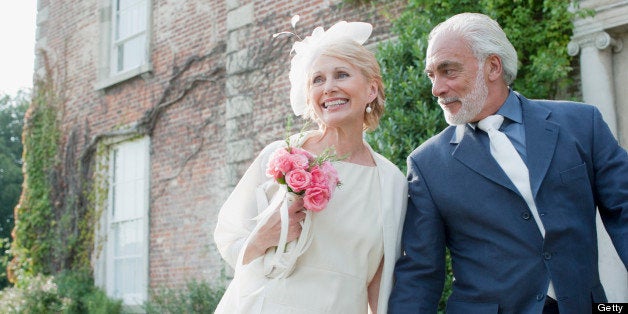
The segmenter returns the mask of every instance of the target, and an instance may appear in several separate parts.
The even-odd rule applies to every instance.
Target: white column
[[[614,135],[617,136],[617,122],[615,102],[613,63],[613,52],[618,52],[621,48],[621,41],[617,41],[605,32],[599,32],[582,37],[576,41],[571,41],[568,46],[568,51],[569,55],[574,56],[580,52],[580,60],[583,100],[587,103],[592,104],[598,107]]]
[[[613,133],[617,138],[617,117],[615,103],[615,98],[613,64],[613,53],[622,50],[622,42],[614,39],[607,33],[602,31],[574,38],[567,47],[569,55],[574,56],[580,53],[581,76],[584,102],[595,105],[599,108],[605,120]],[[611,241],[602,223],[599,213],[597,214],[598,260],[601,280],[608,298],[609,302],[628,302],[628,274]]]

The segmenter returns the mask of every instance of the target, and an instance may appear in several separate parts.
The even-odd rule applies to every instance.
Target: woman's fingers
[[[297,239],[301,233],[302,229],[302,226],[298,223],[295,224],[290,226],[287,237],[287,242],[289,242]]]
[[[305,211],[298,211],[290,215],[290,223],[293,224],[301,222],[305,219],[306,215]]]
[[[303,210],[303,201],[302,197],[297,197],[293,203],[292,203],[288,209],[289,214],[290,213],[294,213]]]

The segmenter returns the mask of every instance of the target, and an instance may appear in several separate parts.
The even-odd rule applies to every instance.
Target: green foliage
[[[39,273],[49,274],[50,270],[46,266],[53,248],[54,231],[56,222],[50,197],[52,186],[50,180],[52,173],[59,162],[57,159],[60,134],[58,127],[57,115],[58,109],[54,107],[56,98],[51,85],[44,82],[39,82],[25,121],[24,132],[24,176],[25,185],[20,202],[16,208],[15,237],[12,245],[11,252],[15,257],[13,269],[21,269],[25,274],[33,276]]]
[[[181,290],[176,290],[164,288],[154,292],[151,297],[151,301],[145,303],[143,307],[147,314],[171,314],[204,313],[213,313],[225,290],[222,286],[213,286],[204,282],[197,282],[195,280],[187,283],[187,289]]]
[[[60,274],[55,281],[57,283],[59,294],[68,300],[64,312],[69,314],[94,313],[120,313],[122,310],[122,301],[109,299],[105,292],[95,286],[93,280],[91,272],[87,270],[79,270],[77,271],[65,271]]]
[[[23,178],[22,173],[22,133],[24,116],[29,103],[29,94],[21,90],[14,98],[7,95],[0,97],[0,240],[3,244],[0,248],[0,290],[8,285],[3,269],[6,269],[6,265],[7,257],[4,244],[9,242],[11,232],[14,226],[13,211],[19,200]]]
[[[531,98],[553,98],[560,94],[569,94],[568,88],[573,88],[570,63],[574,60],[565,52],[573,29],[572,19],[576,13],[581,16],[582,12],[571,13],[568,9],[572,1],[567,0],[463,0],[453,1],[409,0],[408,5],[398,19],[394,21],[393,32],[397,37],[393,40],[379,46],[377,56],[381,66],[387,98],[386,111],[377,130],[367,134],[367,139],[374,149],[388,158],[405,172],[406,168],[406,157],[423,142],[446,127],[442,112],[431,92],[431,83],[424,73],[427,38],[432,28],[449,17],[461,12],[478,12],[486,14],[499,22],[518,52],[520,62],[518,75],[513,85],[514,89]],[[439,310],[444,311],[444,301],[451,292],[451,262],[448,255],[447,260],[448,275]]]
[[[96,151],[91,151],[77,159],[77,132],[67,132],[64,141],[65,149],[61,148],[60,122],[62,118],[64,102],[59,86],[55,86],[50,75],[36,82],[33,97],[30,102],[21,102],[29,108],[24,115],[23,137],[23,161],[24,185],[19,202],[15,208],[14,238],[8,251],[12,258],[6,267],[9,279],[16,287],[6,290],[21,297],[22,303],[16,303],[16,309],[23,308],[29,309],[25,313],[55,312],[70,313],[115,313],[121,311],[121,302],[108,300],[105,293],[94,288],[89,274],[84,273],[81,269],[90,269],[91,251],[101,243],[95,243],[95,220],[101,213],[95,208],[103,194],[102,187],[95,184],[89,184],[89,180],[100,175],[92,171],[95,165]],[[29,288],[31,283],[37,283],[40,277],[55,275],[59,281],[59,292],[52,290]],[[2,267],[7,264],[8,258],[4,254],[0,259]],[[0,239],[3,249],[8,241]],[[19,314],[25,311],[16,310]]]
[[[66,307],[67,300],[60,296],[56,285],[53,280],[53,277],[39,274],[33,277],[27,276],[23,277],[19,285],[11,288],[8,288],[0,292],[0,312],[5,313],[62,313]]]
[[[56,278],[39,274],[33,277],[23,276],[17,286],[0,291],[0,313],[52,313],[75,314],[114,314],[123,312],[121,301],[108,299],[103,291],[94,286],[89,271],[64,272]]]

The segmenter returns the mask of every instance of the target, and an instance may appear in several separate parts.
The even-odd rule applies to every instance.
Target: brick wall
[[[167,105],[157,118],[151,132],[150,261],[150,288],[182,286],[189,279],[215,281],[226,268],[213,243],[212,235],[218,210],[256,154],[267,143],[283,137],[286,117],[291,114],[288,97],[289,87],[287,77],[292,40],[285,38],[271,39],[273,33],[290,29],[290,17],[295,14],[302,15],[296,31],[302,35],[309,35],[314,26],[328,27],[338,20],[373,22],[375,29],[370,43],[390,37],[388,16],[396,16],[400,1],[378,6],[343,5],[340,1],[295,1],[197,0],[179,1],[153,0],[150,60],[153,66],[152,72],[104,89],[95,89],[97,84],[101,31],[98,24],[104,13],[101,9],[108,0],[71,0],[63,1],[39,0],[37,47],[49,58],[48,66],[64,98],[64,108],[60,108],[66,149],[80,155],[94,140],[121,129],[130,128],[146,117],[155,107]],[[44,75],[44,54],[37,53],[36,74]],[[76,140],[66,140],[71,133]]]

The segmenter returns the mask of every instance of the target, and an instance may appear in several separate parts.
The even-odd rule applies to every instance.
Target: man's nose
[[[443,79],[436,77],[431,80],[432,84],[432,90],[431,88],[432,93],[435,97],[439,97],[447,92],[447,86]]]

